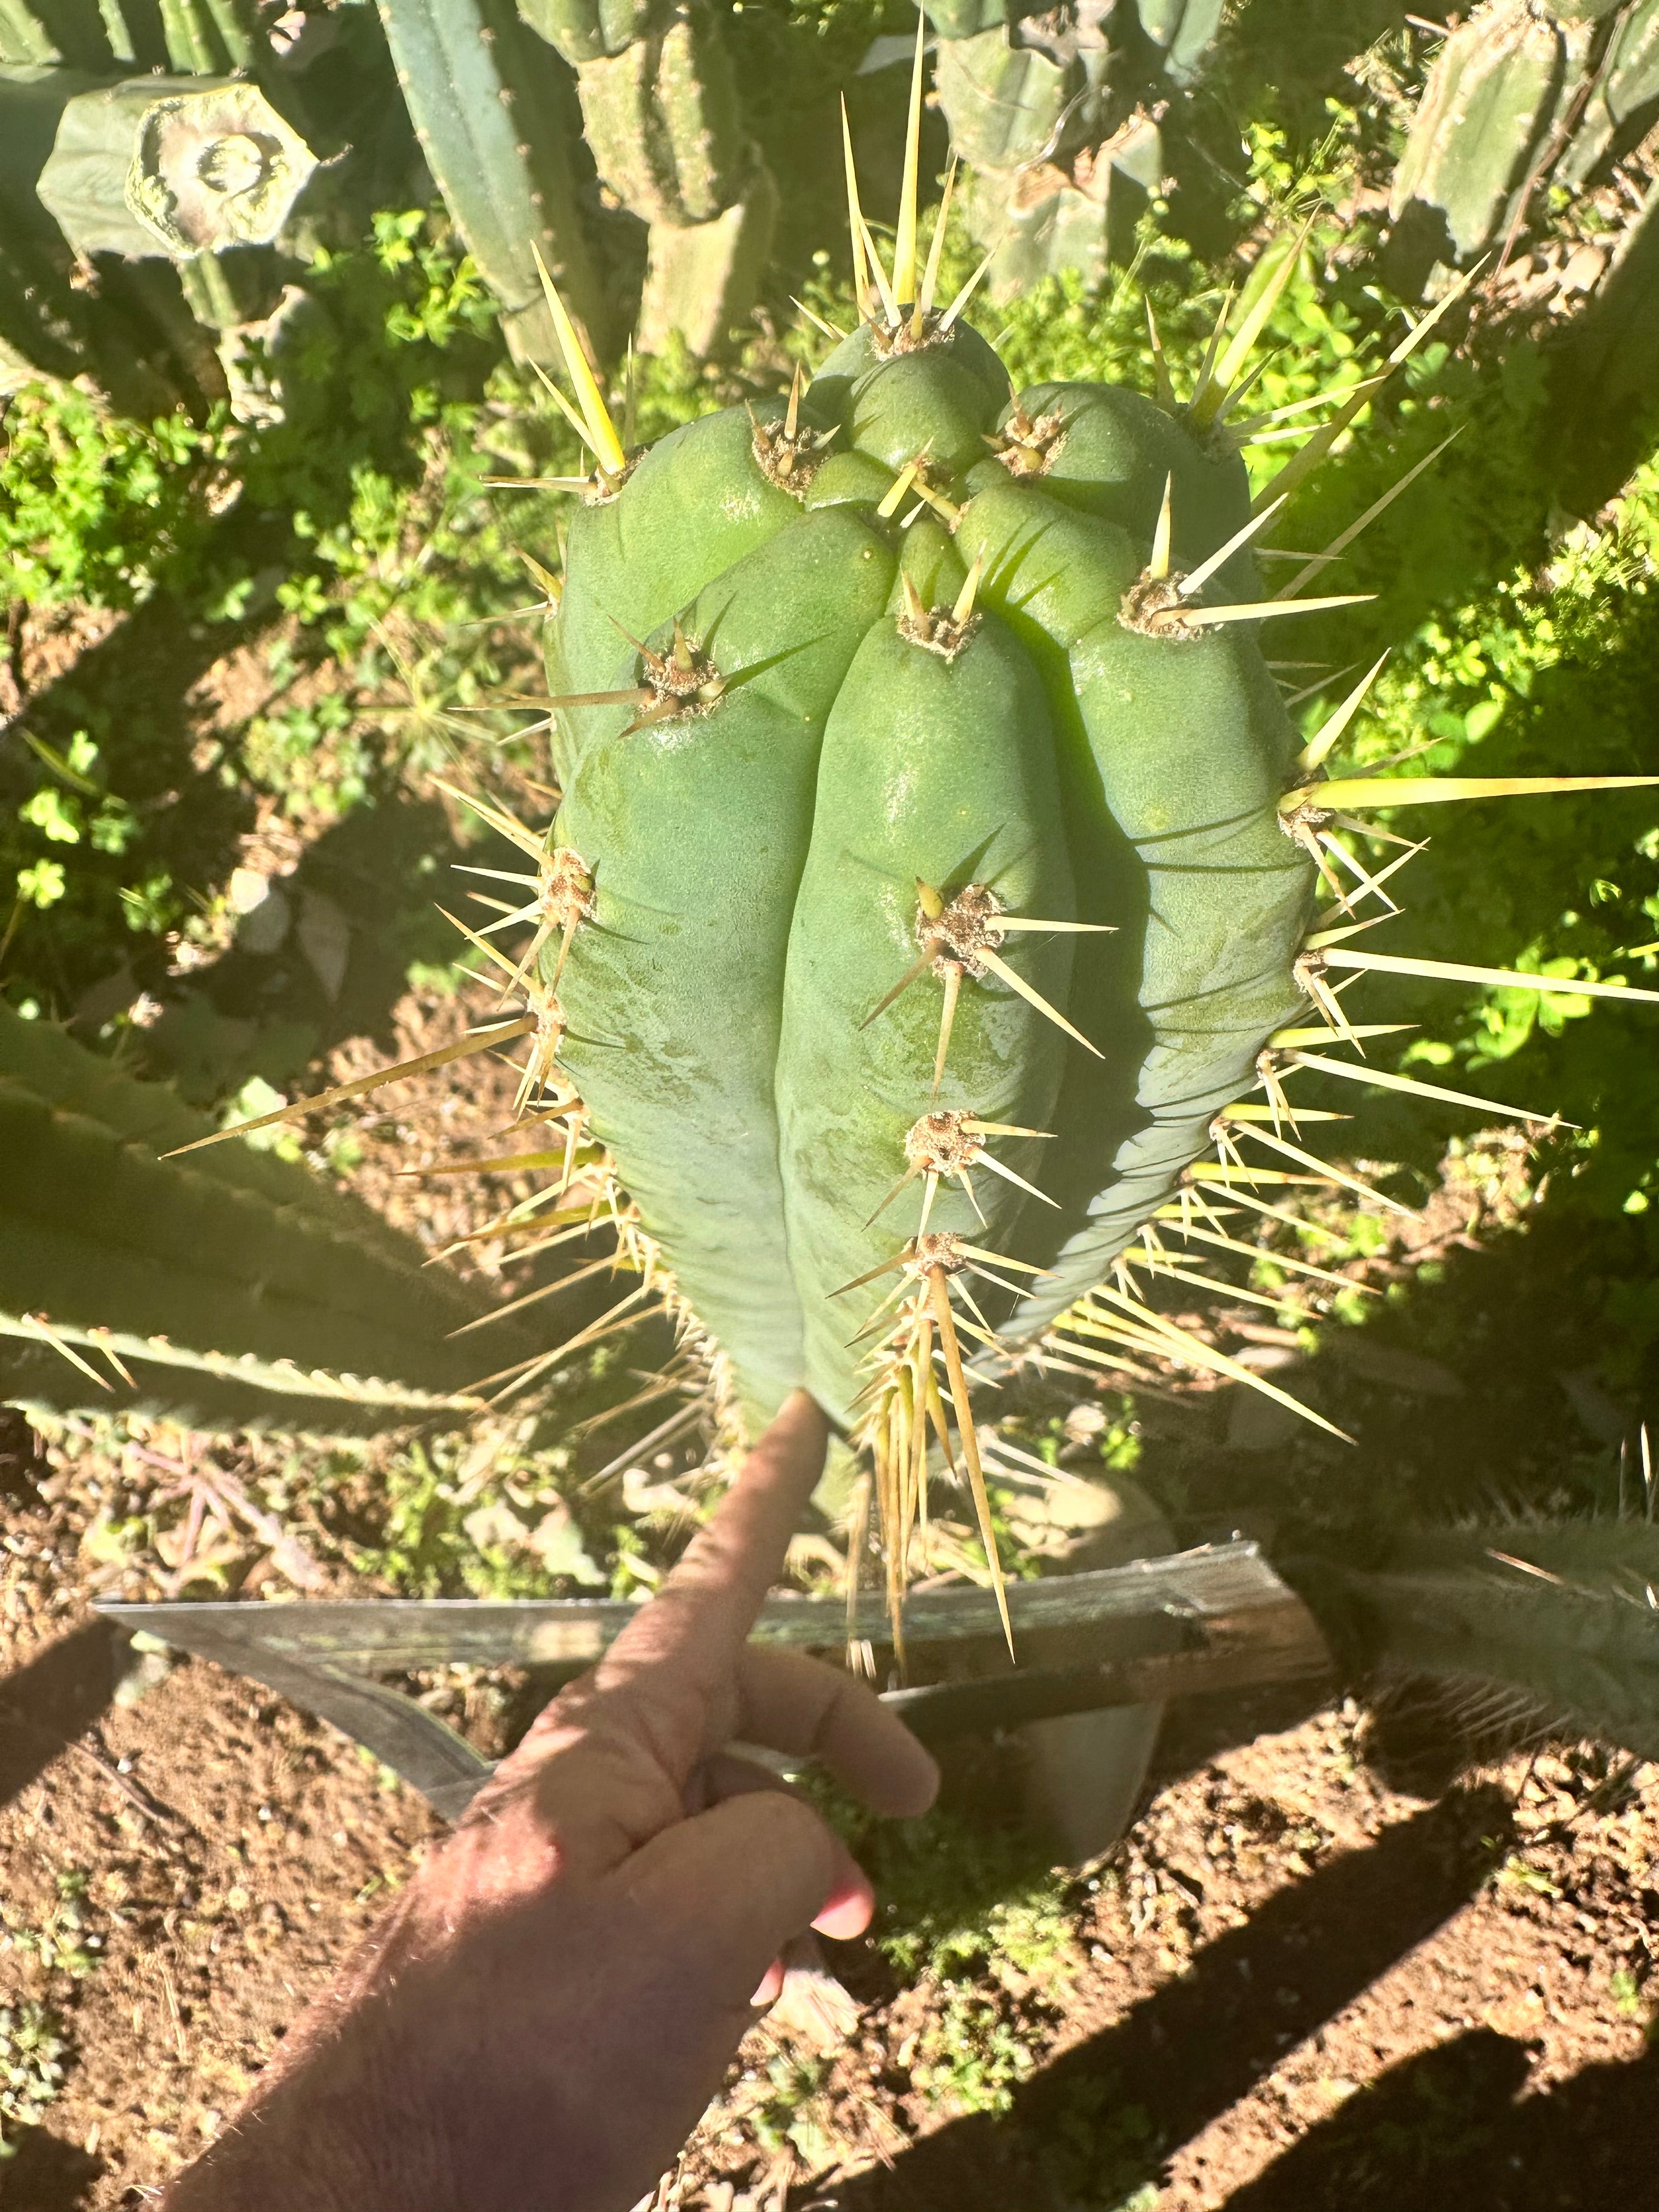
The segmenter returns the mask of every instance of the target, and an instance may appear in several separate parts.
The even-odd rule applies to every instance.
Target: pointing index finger
[[[732,1671],[769,1589],[781,1573],[787,1547],[822,1470],[829,1431],[823,1414],[805,1389],[793,1392],[744,1462],[741,1473],[711,1522],[697,1534],[659,1591],[617,1638],[596,1670],[596,1686],[619,1686],[646,1668],[672,1664],[700,1686],[709,1686]]]

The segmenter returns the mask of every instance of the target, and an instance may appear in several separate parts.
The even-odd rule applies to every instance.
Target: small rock
[[[296,936],[300,947],[331,1004],[337,1000],[343,987],[350,956],[351,923],[343,910],[325,894],[307,888],[302,894]]]
[[[292,919],[290,903],[284,894],[261,877],[253,879],[264,885],[263,894],[251,904],[237,910],[242,915],[235,933],[238,949],[258,957],[269,957],[279,951],[288,936]],[[239,871],[233,877],[233,886],[240,875],[252,872]]]

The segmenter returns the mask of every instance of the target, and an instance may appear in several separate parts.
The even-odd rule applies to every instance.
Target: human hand
[[[745,1640],[818,1475],[827,1438],[823,1415],[798,1391],[757,1444],[718,1513],[597,1666],[556,1698],[393,1905],[350,1966],[295,2028],[246,2108],[164,2197],[162,2212],[626,2212],[671,2162],[718,2086],[739,2039],[781,1986],[780,1948],[809,1923],[834,1937],[860,1933],[873,1908],[868,1881],[815,1811],[726,1748],[736,1739],[816,1759],[879,1814],[919,1815],[938,1787],[932,1758],[867,1688],[823,1662]]]

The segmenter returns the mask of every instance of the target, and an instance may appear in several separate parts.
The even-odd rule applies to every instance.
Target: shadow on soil
[[[1529,2064],[1526,2045],[1480,2027],[1394,2069],[1303,2138],[1259,2179],[1229,2197],[1226,2212],[1426,2212],[1457,2200],[1474,2212],[1534,2212],[1648,2201],[1659,2155],[1659,2051],[1631,2063],[1590,2065],[1553,2090],[1522,2099]]]
[[[1183,1979],[1166,1984],[1117,2024],[1068,2053],[1017,2094],[1012,2115],[962,2119],[927,2137],[887,2170],[862,2174],[839,2194],[839,2212],[913,2212],[949,2203],[961,2212],[1054,2201],[1115,2202],[1100,2192],[1107,2181],[1125,2197],[1158,2178],[1161,2154],[1197,2133],[1269,2073],[1285,2051],[1352,2002],[1400,1956],[1439,1928],[1479,1887],[1507,1830],[1508,1808],[1499,1794],[1484,1788],[1455,1793],[1389,1832],[1369,1850],[1346,1855],[1274,1897],[1246,1926],[1208,1946]],[[1102,2173],[1103,2157],[1110,2159],[1113,2114],[1156,2116],[1142,2148],[1124,2135],[1119,2170]]]
[[[0,2198],[10,2212],[79,2212],[94,2184],[109,2171],[102,2159],[53,2134],[48,2127],[36,2127],[22,2131],[0,2172],[3,2177],[3,2194]]]
[[[38,1778],[51,1763],[94,1725],[110,1704],[116,1683],[116,1648],[113,1632],[106,1622],[89,1622],[49,1644],[32,1661],[0,1680],[0,1804],[7,1803]]]
[[[455,863],[499,867],[513,865],[505,841],[493,838],[462,851],[441,807],[432,802],[389,796],[345,817],[310,844],[294,870],[271,882],[264,902],[243,921],[236,942],[211,963],[171,984],[165,1012],[142,1037],[144,1073],[172,1080],[187,1099],[202,1105],[236,1091],[255,1076],[279,1088],[346,1039],[366,1036],[382,1051],[393,1048],[390,1010],[407,988],[410,964],[447,965],[462,948],[435,902],[481,922],[488,917],[467,901],[468,880],[452,872]]]

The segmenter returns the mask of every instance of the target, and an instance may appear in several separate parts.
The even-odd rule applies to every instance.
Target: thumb
[[[611,1879],[625,1887],[634,1905],[656,1923],[686,1976],[716,2004],[749,2011],[751,1996],[781,1948],[811,1923],[845,1877],[845,1850],[821,1817],[801,1800],[779,1791],[760,1790],[734,1796],[666,1830],[634,1853]]]

